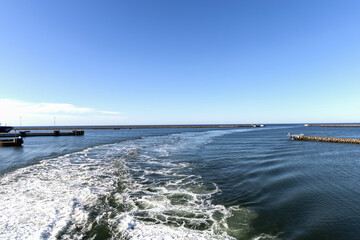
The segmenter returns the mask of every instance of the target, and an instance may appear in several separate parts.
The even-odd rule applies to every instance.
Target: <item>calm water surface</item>
[[[300,125],[269,125],[264,128],[238,129],[170,129],[122,130],[87,130],[84,136],[26,138],[23,148],[0,148],[0,239],[260,239],[350,239],[359,239],[360,231],[360,145],[289,141],[287,132],[318,136],[347,137],[360,137],[360,128],[334,128],[304,127]]]

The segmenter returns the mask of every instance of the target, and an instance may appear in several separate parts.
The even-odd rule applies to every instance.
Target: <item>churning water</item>
[[[104,130],[86,131],[86,136],[26,138],[23,148],[0,148],[0,239],[7,239],[263,239],[358,239],[360,226],[360,189],[358,185],[360,178],[360,145],[289,141],[286,135],[290,132],[322,136],[359,137],[360,129],[341,129],[307,128],[297,125],[275,125],[254,129],[192,129]]]

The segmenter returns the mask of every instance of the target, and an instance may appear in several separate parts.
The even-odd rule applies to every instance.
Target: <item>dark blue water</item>
[[[87,130],[84,136],[26,138],[23,148],[0,148],[0,239],[7,239],[357,239],[360,231],[360,189],[358,185],[360,178],[360,145],[289,141],[287,133],[302,133],[313,136],[347,137],[360,138],[360,128],[333,128],[305,127],[301,125],[269,125],[264,128],[238,129],[167,129],[125,130]]]

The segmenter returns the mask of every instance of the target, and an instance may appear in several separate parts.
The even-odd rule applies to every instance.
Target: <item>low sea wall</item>
[[[151,126],[141,126],[137,125],[129,126],[65,126],[43,127],[14,127],[13,130],[68,130],[83,129],[81,130],[88,129],[113,129],[117,130],[124,129],[152,129],[173,128],[240,128],[263,127],[266,125],[260,124],[240,124],[238,125],[173,125]]]
[[[322,127],[360,127],[360,124],[305,124],[305,126]]]

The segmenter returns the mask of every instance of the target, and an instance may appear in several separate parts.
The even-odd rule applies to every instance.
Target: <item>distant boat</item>
[[[252,124],[252,127],[265,127],[265,125],[263,124]]]
[[[4,126],[0,126],[0,133],[6,133],[10,132],[13,128],[14,127]]]
[[[19,138],[9,139],[1,139],[0,142],[0,147],[15,146],[21,146],[23,144],[23,140],[20,136]]]

